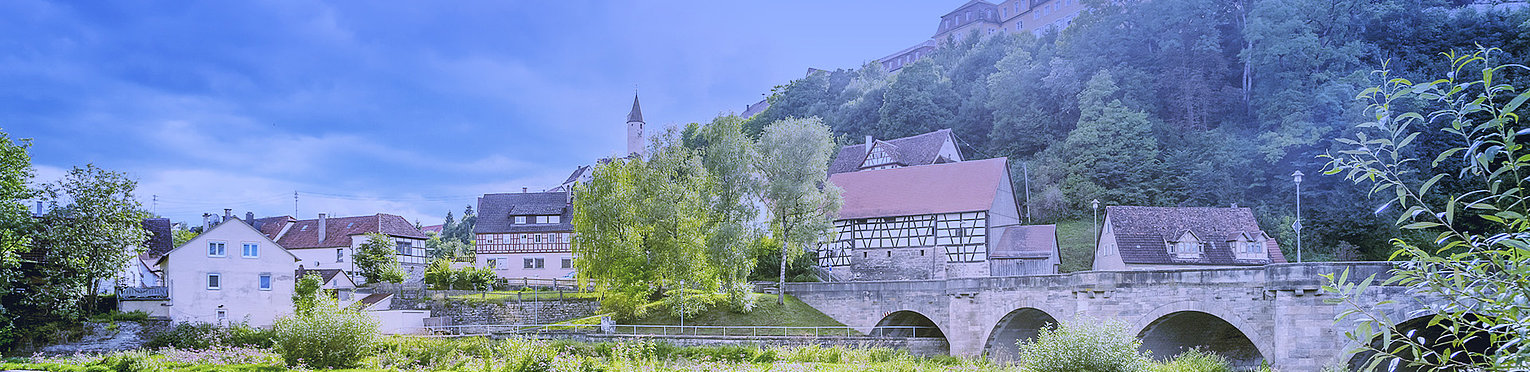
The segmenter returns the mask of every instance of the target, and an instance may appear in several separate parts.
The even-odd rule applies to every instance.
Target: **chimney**
[[[327,228],[327,215],[323,213],[320,213],[318,219],[318,240],[321,244],[326,238]]]
[[[873,142],[874,139],[872,135],[866,135],[865,138],[865,144],[867,144],[869,150],[869,147]]]
[[[232,218],[232,209],[230,208],[225,208],[224,210],[224,214],[222,220],[222,221],[226,221]]]
[[[253,212],[247,211],[246,215],[244,216],[246,217],[245,222],[253,225],[254,217]]]
[[[202,215],[203,219],[203,228],[202,232],[205,233],[210,229],[210,219],[212,215],[209,213],[205,213]]]
[[[522,193],[526,193],[528,192],[528,188],[527,187],[523,187],[522,189]]]

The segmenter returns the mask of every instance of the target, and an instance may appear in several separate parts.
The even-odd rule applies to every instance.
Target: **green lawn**
[[[1057,228],[1061,258],[1061,272],[1072,272],[1089,270],[1093,264],[1094,242],[1092,238],[1093,223],[1089,220],[1077,220],[1073,221],[1066,221],[1057,223]]]
[[[775,295],[757,293],[752,296],[756,307],[748,313],[737,313],[723,305],[696,315],[686,317],[684,325],[689,326],[773,326],[796,327],[845,327],[842,323],[838,322],[819,311],[791,296],[786,296],[786,305],[777,305]],[[680,319],[657,307],[645,317],[618,322],[627,325],[680,325]],[[797,333],[802,332],[812,334],[816,330],[806,329],[795,329],[787,332]],[[737,329],[729,333],[738,333]],[[703,329],[698,332],[708,332]]]

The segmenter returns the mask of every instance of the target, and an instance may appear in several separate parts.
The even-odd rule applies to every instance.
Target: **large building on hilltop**
[[[896,71],[935,50],[939,44],[949,39],[960,40],[975,32],[981,36],[1000,32],[1041,34],[1049,30],[1066,28],[1085,7],[1079,0],[1006,0],[996,4],[983,0],[972,0],[942,16],[934,34],[931,39],[884,57],[878,60],[886,71]]]
[[[1287,262],[1277,242],[1261,230],[1250,208],[1108,206],[1105,210],[1105,219],[1098,239],[1093,266],[1093,270],[1144,270],[1190,268],[1211,268],[1253,266]]]

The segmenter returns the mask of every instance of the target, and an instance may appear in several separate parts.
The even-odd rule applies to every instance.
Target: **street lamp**
[[[1296,219],[1291,226],[1296,234],[1297,262],[1302,263],[1301,234],[1302,227],[1301,222],[1301,208],[1300,185],[1304,174],[1298,170],[1292,174],[1296,187]]]
[[[1096,252],[1098,251],[1099,228],[1098,227],[1098,214],[1099,202],[1098,198],[1091,201],[1093,212],[1093,232],[1092,237],[1095,241],[1094,247]]]

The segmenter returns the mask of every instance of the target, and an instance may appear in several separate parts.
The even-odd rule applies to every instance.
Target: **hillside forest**
[[[746,131],[758,132],[766,124],[788,117],[819,117],[836,132],[840,145],[861,143],[866,135],[886,140],[951,127],[966,158],[1009,157],[1017,195],[1034,224],[1091,219],[1091,199],[1110,205],[1249,207],[1294,261],[1296,201],[1295,170],[1307,174],[1301,185],[1304,249],[1307,260],[1388,259],[1392,237],[1428,240],[1396,230],[1384,201],[1338,176],[1323,176],[1324,155],[1362,119],[1365,105],[1355,97],[1376,79],[1375,70],[1388,69],[1391,77],[1445,76],[1439,60],[1445,51],[1475,52],[1478,45],[1502,49],[1489,58],[1515,63],[1530,53],[1530,11],[1485,8],[1457,0],[1084,0],[1088,8],[1066,29],[1041,35],[998,33],[943,40],[940,49],[890,74],[873,61],[858,68],[818,71],[773,89],[769,108],[745,121]],[[1420,153],[1438,154],[1446,133],[1426,133],[1418,138]],[[1454,185],[1447,181],[1438,186],[1447,196]]]

